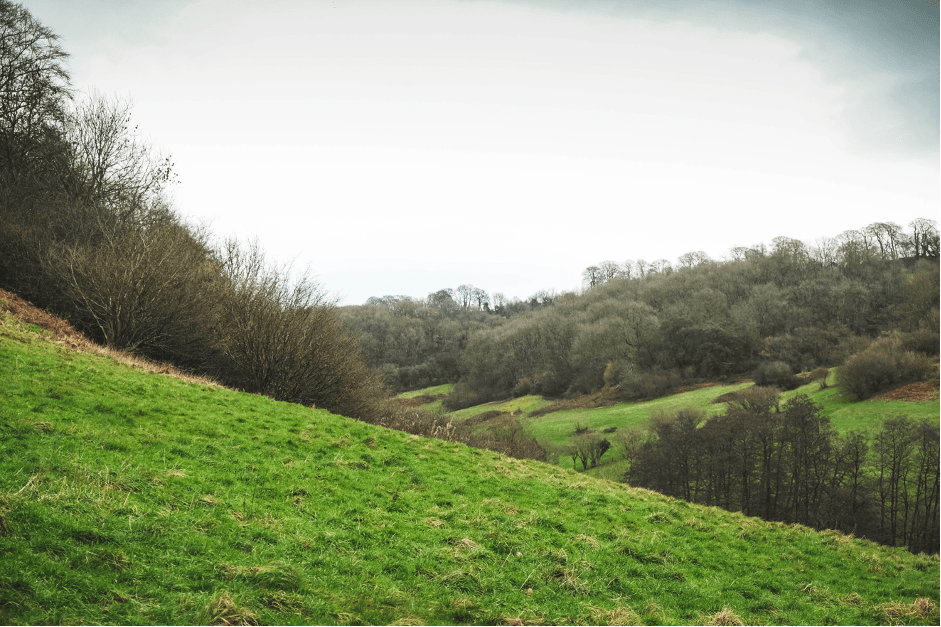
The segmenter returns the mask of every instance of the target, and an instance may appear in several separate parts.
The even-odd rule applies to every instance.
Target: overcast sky
[[[626,0],[428,1],[25,0],[24,6],[63,38],[76,88],[133,98],[135,121],[146,138],[175,161],[180,183],[174,189],[176,209],[192,221],[208,221],[218,237],[256,238],[275,259],[311,269],[326,289],[353,305],[386,293],[417,296],[466,283],[522,299],[541,289],[576,290],[583,268],[603,260],[668,259],[699,249],[720,260],[732,246],[766,243],[781,235],[808,241],[887,219],[905,226],[916,217],[939,218],[939,14],[936,0],[760,0],[631,2]]]

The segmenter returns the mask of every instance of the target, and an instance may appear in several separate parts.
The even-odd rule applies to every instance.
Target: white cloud
[[[705,26],[558,13],[494,3],[410,2],[279,2],[247,5],[212,0],[190,4],[153,37],[134,45],[105,38],[73,63],[77,83],[133,96],[140,128],[175,157],[182,182],[176,196],[183,214],[211,218],[220,235],[257,236],[277,257],[311,265],[329,289],[344,292],[350,303],[390,292],[421,296],[437,288],[468,282],[522,298],[541,288],[574,288],[585,265],[604,259],[669,258],[700,248],[718,257],[731,246],[752,244],[782,234],[811,240],[883,218],[901,222],[938,212],[937,161],[881,161],[849,153],[838,118],[853,96],[826,79],[793,41],[769,35],[719,30]]]

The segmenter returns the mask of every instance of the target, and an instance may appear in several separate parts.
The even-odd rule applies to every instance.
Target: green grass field
[[[135,370],[103,356],[74,352],[7,318],[0,329],[0,624],[734,624],[938,624],[938,558],[793,525],[766,522],[595,479],[562,468],[387,430],[317,410]]]

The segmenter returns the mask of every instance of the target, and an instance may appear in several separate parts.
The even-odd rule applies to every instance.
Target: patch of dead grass
[[[202,610],[197,619],[197,624],[210,625],[258,625],[257,615],[249,609],[238,605],[227,591],[223,590],[215,596],[209,604]]]
[[[702,624],[704,625],[717,626],[740,626],[745,625],[744,621],[726,605],[723,609],[716,613],[706,617]]]
[[[578,542],[586,544],[594,550],[600,549],[600,544],[597,539],[591,536],[584,534],[580,534],[573,539]]]
[[[899,601],[884,603],[876,606],[876,611],[885,624],[898,625],[914,620],[921,621],[933,616],[938,623],[939,613],[938,605],[931,599],[922,597],[909,604]]]
[[[643,619],[629,606],[622,606],[611,609],[605,609],[594,607],[590,607],[591,613],[592,624],[616,626],[627,626],[644,625]]]

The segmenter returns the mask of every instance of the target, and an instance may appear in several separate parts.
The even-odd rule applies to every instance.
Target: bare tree
[[[819,237],[813,246],[808,249],[808,253],[812,259],[824,267],[828,267],[836,265],[838,260],[838,243],[835,238]]]
[[[635,278],[635,271],[634,260],[628,259],[620,266],[620,270],[619,275],[627,279]]]
[[[600,273],[601,282],[606,283],[620,276],[621,274],[621,266],[615,262],[610,260],[606,260],[601,262],[598,266]]]
[[[670,274],[673,268],[671,264],[668,260],[664,259],[658,259],[650,264],[650,271],[660,274]]]
[[[456,290],[458,297],[458,303],[463,310],[467,311],[474,300],[474,293],[477,288],[470,284],[461,284]]]
[[[65,138],[71,147],[71,157],[65,182],[69,198],[74,202],[103,205],[114,213],[133,213],[151,205],[173,179],[174,175],[169,157],[159,155],[136,135],[137,127],[131,127],[131,103],[117,98],[109,99],[95,91],[69,114],[65,126]]]
[[[160,349],[173,340],[171,332],[178,332],[181,321],[209,313],[197,309],[216,270],[208,264],[209,254],[205,234],[166,217],[163,207],[154,210],[159,216],[145,225],[105,225],[97,230],[93,241],[61,242],[51,244],[43,259],[47,275],[56,281],[64,298],[80,323],[110,346],[125,349]]]
[[[909,224],[912,229],[912,253],[917,258],[925,257],[937,259],[939,255],[939,233],[937,223],[933,220],[922,218],[918,218]]]
[[[865,227],[864,232],[874,240],[877,245],[883,259],[891,260],[899,257],[900,248],[904,239],[902,230],[900,226],[893,222],[877,222]]]
[[[476,303],[477,309],[483,310],[485,307],[485,305],[489,306],[489,297],[488,293],[484,289],[474,287],[472,291],[472,300]]]
[[[685,253],[678,258],[678,264],[680,268],[691,268],[697,266],[710,260],[709,256],[703,251],[695,251],[691,252]]]
[[[59,148],[57,133],[65,117],[66,105],[72,94],[69,74],[65,65],[69,55],[60,47],[58,36],[39,22],[24,7],[4,0],[0,0],[0,199],[10,200],[14,194],[25,195],[39,183],[40,172],[48,168]]]
[[[649,274],[650,270],[649,264],[645,260],[641,259],[637,259],[634,265],[636,272],[636,277],[643,279]]]
[[[599,285],[603,282],[602,280],[601,269],[597,266],[593,265],[584,269],[582,273],[582,280],[583,286],[587,289],[591,289]]]
[[[583,470],[596,466],[606,451],[611,447],[611,443],[605,438],[600,438],[586,433],[575,436],[573,443],[570,448],[569,453],[572,457],[574,462],[576,459],[582,463]]]

